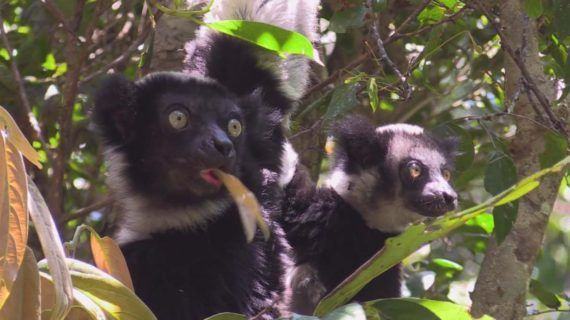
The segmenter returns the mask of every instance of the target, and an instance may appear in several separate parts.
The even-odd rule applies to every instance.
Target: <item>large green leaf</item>
[[[396,298],[392,299],[383,299],[364,303],[365,309],[374,309],[380,314],[381,319],[408,320],[470,320],[474,319],[470,314],[468,308],[450,302],[410,298]],[[491,320],[492,318],[488,316],[482,316],[479,320]]]
[[[206,26],[218,31],[232,36],[255,44],[283,56],[291,54],[303,55],[318,62],[318,54],[313,47],[311,42],[304,36],[300,33],[288,30],[272,25],[260,22],[237,20],[223,20],[206,24]]]
[[[91,265],[81,261],[67,258],[66,263],[70,271],[74,288],[90,299],[114,319],[119,320],[155,320],[156,318],[148,307],[128,288],[119,281],[111,276]],[[41,268],[39,269],[47,272],[47,262],[41,262],[37,265]]]
[[[240,314],[227,312],[226,313],[222,313],[214,315],[205,319],[206,320],[245,320],[248,318],[245,316]]]
[[[356,83],[347,83],[339,86],[334,89],[333,93],[326,112],[324,116],[325,122],[329,122],[336,119],[338,117],[343,114],[345,114],[350,110],[357,106],[358,106],[359,102],[357,98],[357,93],[360,89],[360,84]]]
[[[570,163],[570,156],[551,167],[540,171],[522,180],[513,186],[480,204],[457,213],[449,213],[442,217],[425,223],[420,223],[412,225],[403,233],[387,240],[384,247],[337,287],[319,303],[315,311],[315,315],[322,316],[351,300],[358,292],[372,280],[398,263],[426,243],[442,237],[461,226],[471,219],[494,208],[504,199],[508,197],[512,202],[525,194],[521,190],[528,192],[533,189],[528,185],[537,185],[539,179],[548,174],[558,173]]]

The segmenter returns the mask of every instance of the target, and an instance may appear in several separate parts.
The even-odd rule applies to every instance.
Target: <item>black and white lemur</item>
[[[334,136],[335,143],[328,186],[319,188],[313,183],[302,165],[298,165],[293,179],[286,187],[285,208],[280,220],[287,237],[296,254],[296,266],[290,277],[293,294],[292,310],[297,313],[311,314],[317,302],[384,246],[385,240],[401,232],[411,223],[426,217],[436,217],[456,208],[457,195],[450,183],[456,144],[456,139],[438,139],[417,126],[405,124],[386,125],[376,128],[361,116],[351,116],[335,125]],[[395,266],[367,285],[354,299],[360,301],[400,296],[401,280],[401,266]]]
[[[284,294],[288,247],[279,226],[268,218],[272,236],[266,242],[258,231],[252,243],[247,243],[236,207],[212,169],[220,169],[238,177],[259,199],[266,217],[277,215],[281,209],[279,201],[280,187],[289,182],[294,172],[294,162],[285,151],[291,149],[282,132],[284,117],[306,88],[309,62],[299,57],[279,58],[243,41],[220,34],[202,27],[198,32],[196,40],[186,45],[187,54],[184,72],[155,73],[133,82],[119,76],[110,77],[96,94],[93,120],[103,140],[108,171],[108,184],[120,208],[118,231],[115,236],[126,258],[137,295],[146,303],[160,320],[201,319],[220,312],[235,312],[251,317],[261,313],[263,319],[277,317],[287,300]],[[205,21],[234,19],[264,22],[300,32],[312,39],[315,28],[318,0],[216,0]]]

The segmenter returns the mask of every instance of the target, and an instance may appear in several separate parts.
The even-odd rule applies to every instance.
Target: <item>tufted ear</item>
[[[440,139],[440,145],[441,147],[447,155],[449,157],[454,159],[455,158],[461,155],[459,148],[461,141],[460,137],[450,136],[442,139]]]
[[[379,143],[375,128],[368,120],[361,116],[350,116],[334,124],[333,134],[335,142],[333,157],[333,166],[344,165],[347,171],[356,171],[363,168],[366,168],[378,163],[383,158],[385,151],[381,143]]]
[[[113,75],[102,81],[99,89],[95,95],[95,103],[92,112],[92,119],[97,129],[107,144],[120,145],[128,141],[132,136],[136,115],[136,88],[133,82],[120,75]]]

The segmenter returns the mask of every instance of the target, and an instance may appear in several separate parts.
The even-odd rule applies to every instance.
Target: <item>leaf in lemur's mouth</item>
[[[251,242],[253,239],[258,225],[264,236],[265,240],[269,240],[270,232],[261,212],[261,208],[254,194],[242,184],[240,180],[234,176],[217,169],[213,169],[213,171],[226,187],[237,205],[247,241]]]

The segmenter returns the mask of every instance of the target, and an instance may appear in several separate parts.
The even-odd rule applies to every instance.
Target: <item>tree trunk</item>
[[[487,314],[498,319],[522,319],[527,313],[525,304],[527,288],[535,260],[541,247],[546,227],[557,193],[560,181],[560,176],[550,176],[545,178],[537,189],[520,200],[518,214],[512,229],[502,244],[498,245],[494,237],[490,239],[488,247],[472,297],[473,301],[472,313],[476,316]],[[505,37],[502,41],[511,46],[515,52],[519,52],[533,80],[550,101],[554,101],[554,84],[545,77],[539,56],[536,23],[523,12],[523,0],[506,0],[500,2],[500,24]],[[510,144],[510,151],[520,177],[528,176],[540,169],[538,154],[543,153],[545,129],[527,120],[517,118],[517,132]],[[522,73],[510,56],[505,52],[506,97],[512,97],[521,92],[520,97],[513,108],[515,113],[540,120],[533,108],[524,88],[520,88]],[[491,5],[496,2],[487,2]]]

